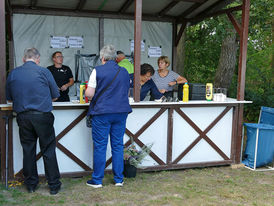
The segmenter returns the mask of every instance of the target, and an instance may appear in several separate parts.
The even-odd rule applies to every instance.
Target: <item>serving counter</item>
[[[225,102],[203,101],[175,102],[158,103],[156,102],[145,102],[131,103],[133,111],[128,117],[126,127],[126,132],[124,136],[124,142],[125,146],[130,145],[130,137],[132,137],[138,149],[144,145],[153,142],[152,151],[143,163],[145,170],[160,170],[222,165],[226,165],[234,163],[240,151],[240,140],[237,140],[237,126],[239,105],[252,102],[248,101],[238,101],[234,99],[228,98]],[[93,147],[91,133],[91,129],[86,127],[85,118],[88,107],[88,104],[82,104],[69,102],[65,103],[53,103],[54,108],[53,113],[55,117],[54,127],[56,134],[57,147],[56,151],[60,171],[62,176],[71,176],[89,174],[92,172],[93,162]],[[11,119],[6,131],[9,131],[8,157],[9,161],[9,177],[18,176],[22,176],[22,149],[19,138],[18,128],[15,117]],[[5,147],[5,133],[1,132],[1,173],[3,173],[6,152]],[[37,164],[39,174],[44,174],[44,168],[38,143],[37,148]],[[1,116],[7,115],[12,113],[12,106],[8,104],[0,105],[1,111]],[[109,144],[107,148],[107,157],[106,170],[111,169],[111,150]]]

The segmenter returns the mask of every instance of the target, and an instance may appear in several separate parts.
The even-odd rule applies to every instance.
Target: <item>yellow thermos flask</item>
[[[188,102],[189,100],[189,86],[187,82],[186,82],[183,87],[183,102]]]
[[[81,83],[80,86],[80,104],[84,104],[85,103],[84,94],[85,87],[85,83]]]
[[[211,101],[213,97],[213,84],[211,83],[207,83],[206,86],[206,99],[207,101]]]

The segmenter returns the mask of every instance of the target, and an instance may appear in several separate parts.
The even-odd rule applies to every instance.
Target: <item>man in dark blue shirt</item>
[[[41,150],[43,157],[46,176],[50,190],[51,195],[57,194],[61,186],[59,170],[56,157],[56,146],[55,133],[53,125],[54,121],[54,117],[51,111],[53,108],[51,102],[59,97],[59,91],[52,75],[48,69],[38,66],[40,62],[40,55],[38,50],[34,48],[25,49],[23,60],[25,64],[12,70],[7,78],[6,89],[6,100],[13,102],[13,109],[17,114],[17,121],[19,128],[20,141],[23,148],[23,166],[24,182],[29,192],[31,193],[35,191],[39,181],[36,162],[36,148],[37,138],[39,137],[40,150]]]
[[[160,99],[163,95],[164,94],[160,93],[157,87],[154,82],[151,78],[154,74],[154,68],[149,64],[145,63],[141,65],[141,71],[140,80],[141,88],[140,95],[140,99],[142,102],[145,98],[148,92],[150,92],[150,93],[154,100],[155,99]],[[130,86],[133,88],[133,78]]]

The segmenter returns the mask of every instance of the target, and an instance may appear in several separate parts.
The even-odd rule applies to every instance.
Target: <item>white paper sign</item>
[[[151,57],[158,57],[162,56],[161,49],[161,47],[149,47],[148,50],[148,56]]]
[[[131,40],[130,43],[130,51],[133,52],[134,50],[134,40]],[[145,43],[143,39],[141,42],[141,51],[144,52],[145,50]]]
[[[50,45],[52,48],[66,48],[67,46],[67,39],[66,37],[56,36],[51,36]]]
[[[70,36],[68,39],[68,47],[71,48],[83,48],[83,37],[77,36]]]

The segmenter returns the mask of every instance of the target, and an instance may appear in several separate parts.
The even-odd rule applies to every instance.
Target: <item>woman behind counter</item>
[[[169,64],[170,66],[170,61],[168,57],[166,56],[162,56],[158,58],[158,65],[159,69],[157,71],[152,77],[152,79],[155,83],[160,92],[166,97],[173,97],[173,90],[175,85],[179,84],[183,84],[188,81],[183,77],[176,73],[168,69]]]

